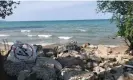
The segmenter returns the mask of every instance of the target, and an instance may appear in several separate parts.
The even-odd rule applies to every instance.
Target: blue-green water
[[[114,23],[110,23],[110,20],[69,20],[67,21],[20,21],[12,22],[10,21],[0,22],[0,41],[1,43],[2,39],[6,39],[10,42],[14,42],[17,40],[24,41],[22,42],[27,42],[33,44],[39,43],[37,44],[44,43],[59,43],[66,42],[70,40],[75,40],[79,42],[77,43],[84,43],[88,42],[94,44],[107,44],[118,43],[118,41],[117,40],[113,40],[108,37],[115,36],[117,29]]]

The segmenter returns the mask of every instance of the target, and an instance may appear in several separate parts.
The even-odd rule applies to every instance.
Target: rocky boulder
[[[81,46],[83,48],[88,48],[90,44],[91,43],[86,43]]]
[[[31,68],[36,64],[32,62],[15,62],[9,61],[5,61],[4,66],[4,68],[7,74],[11,76],[18,76],[19,72],[25,70],[31,71]]]
[[[53,65],[56,69],[61,70],[62,69],[62,65],[57,61],[51,58],[43,57],[38,57],[36,61],[36,66],[43,65],[47,64],[45,65],[49,64]]]
[[[17,79],[18,80],[37,80],[36,75],[36,74],[37,73],[26,70],[23,70],[25,71],[20,71],[18,76]]]
[[[62,68],[66,67],[71,68],[77,66],[75,65],[79,65],[83,71],[84,70],[85,70],[84,62],[79,58],[71,57],[63,57],[55,59],[59,62],[60,62],[60,64],[64,67]]]
[[[60,76],[60,72],[62,69],[62,65],[58,62],[55,60],[51,58],[43,57],[38,57],[36,61],[36,65],[31,69],[36,73],[37,77],[38,78],[44,80],[53,80],[57,79],[58,76]]]
[[[98,50],[103,54],[107,54],[109,52],[111,51],[108,51],[108,47],[107,47],[103,45],[98,45]]]
[[[57,47],[57,52],[59,53],[69,50],[67,51],[73,50],[80,51],[80,47],[78,46],[76,41],[71,41],[69,42],[64,44]]]
[[[63,80],[95,80],[94,75],[93,73],[85,71],[81,71],[74,68],[64,68],[61,72],[61,74],[63,78]]]
[[[133,74],[131,73],[126,72],[120,76],[117,80],[133,80]]]

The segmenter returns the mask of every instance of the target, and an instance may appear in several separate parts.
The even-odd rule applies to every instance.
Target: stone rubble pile
[[[43,47],[39,45],[36,45],[37,49],[37,57],[35,62],[13,62],[8,60],[6,61],[5,62],[4,68],[8,75],[13,76],[17,76],[18,78],[18,80],[27,80],[32,80],[32,79],[28,77],[35,77],[35,76],[31,76],[32,74],[30,73],[35,73],[36,77],[37,79],[46,80],[133,80],[133,57],[128,55],[128,54],[123,53],[123,51],[116,49],[119,47],[117,46],[111,46],[97,45],[99,46],[93,45],[88,44],[90,43],[84,44],[83,46],[79,46],[78,47],[77,42],[71,42],[63,45],[57,45],[52,48],[51,47],[49,48]]]

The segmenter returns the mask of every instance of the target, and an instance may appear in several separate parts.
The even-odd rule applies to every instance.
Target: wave
[[[43,38],[43,37],[48,38],[52,36],[53,35],[38,35],[38,37]]]
[[[7,37],[11,35],[1,34],[0,33],[0,37]]]
[[[14,26],[16,27],[10,26],[12,27],[0,27],[0,30],[12,30],[25,29],[38,28],[44,28],[44,26]]]
[[[82,32],[86,32],[86,30],[82,29],[77,29]]]
[[[32,30],[21,30],[21,32],[30,32]]]
[[[67,40],[73,37],[63,36],[61,36],[57,38],[62,39],[63,39]]]
[[[31,37],[35,36],[37,35],[28,35],[26,36]]]

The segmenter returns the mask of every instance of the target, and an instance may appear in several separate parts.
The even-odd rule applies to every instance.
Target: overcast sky
[[[31,21],[35,20],[33,21],[44,20],[75,20],[79,19],[77,20],[84,19],[107,19],[111,18],[111,14],[107,14],[99,13],[96,12],[97,5],[96,1],[61,1],[63,2],[59,1],[21,1],[20,5],[18,5],[16,9],[13,10],[14,14],[8,17],[7,16],[5,20],[10,21]]]

